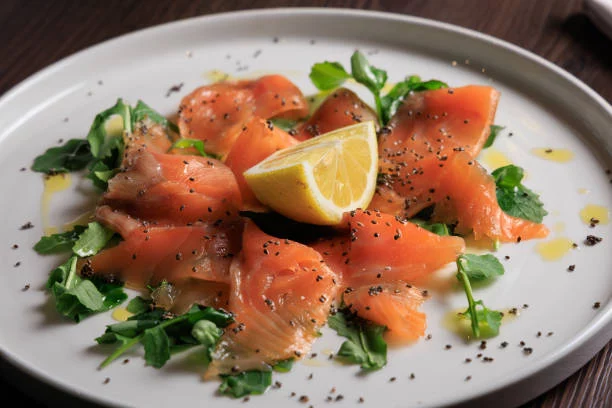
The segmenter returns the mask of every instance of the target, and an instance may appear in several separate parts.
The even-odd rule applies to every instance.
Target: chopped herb
[[[503,211],[512,216],[538,223],[542,222],[544,216],[548,214],[539,198],[537,194],[520,183],[524,175],[523,168],[513,165],[509,165],[496,169],[492,174],[496,184],[496,194],[498,202]]]
[[[274,371],[281,372],[289,372],[293,365],[294,361],[293,357],[288,359],[279,361],[272,367]]]
[[[386,365],[387,359],[387,345],[383,338],[383,334],[386,328],[364,320],[352,314],[346,310],[342,310],[329,317],[328,322],[329,326],[333,329],[340,335],[349,338],[342,345],[337,355],[339,359],[355,364],[359,364],[363,370],[376,370],[381,368]]]

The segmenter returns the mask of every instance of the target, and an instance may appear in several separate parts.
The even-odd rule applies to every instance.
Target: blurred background
[[[604,32],[612,30],[593,23],[597,18],[590,17],[585,0],[310,0],[275,1],[270,0],[40,0],[0,0],[0,95],[42,68],[67,56],[102,41],[139,29],[186,18],[230,11],[277,7],[331,7],[364,9],[398,13],[441,21],[472,29],[512,43],[535,53],[568,71],[591,87],[608,101],[612,103],[612,40]],[[612,407],[612,345],[608,344],[597,356],[578,372],[558,386],[526,404],[523,408],[544,407]],[[5,401],[15,400],[17,405],[38,406],[30,397],[0,379],[0,393]],[[0,360],[0,374],[17,375]],[[609,4],[612,9],[612,0],[594,0]]]

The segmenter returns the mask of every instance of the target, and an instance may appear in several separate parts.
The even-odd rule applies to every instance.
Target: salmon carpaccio
[[[96,211],[96,219],[120,235],[123,241],[79,262],[81,274],[104,276],[143,290],[167,281],[169,290],[155,294],[156,305],[177,312],[186,311],[192,303],[225,308],[235,316],[235,323],[226,329],[215,352],[207,376],[269,367],[280,361],[306,356],[333,309],[343,306],[362,318],[386,327],[385,339],[391,343],[407,343],[422,337],[427,326],[425,314],[420,309],[427,292],[420,289],[431,275],[453,261],[466,250],[462,237],[437,235],[408,220],[420,211],[434,205],[432,220],[454,225],[456,233],[506,241],[547,236],[547,227],[506,215],[497,204],[494,180],[475,159],[489,135],[500,95],[493,87],[475,86],[410,93],[387,126],[379,130],[379,186],[369,209],[356,209],[346,214],[340,225],[316,241],[303,243],[267,234],[260,218],[256,223],[245,216],[245,211],[268,211],[257,200],[242,176],[245,171],[277,151],[325,133],[365,120],[378,122],[376,113],[348,88],[336,89],[307,119],[308,105],[299,88],[281,75],[269,75],[253,80],[221,82],[200,87],[183,97],[179,109],[180,137],[202,140],[206,151],[218,155],[217,159],[172,151],[172,138],[159,126],[137,127],[127,140],[122,168],[110,181]],[[272,125],[271,118],[301,119],[291,133]]]
[[[495,181],[475,159],[488,137],[500,94],[492,88],[481,86],[467,86],[462,88],[418,92],[407,98],[387,127],[382,129],[379,141],[379,186],[369,207],[410,219],[427,207],[434,206],[433,220],[456,226],[456,232],[463,234],[473,233],[476,240],[485,238],[507,242],[546,237],[549,231],[544,225],[513,217],[505,213],[497,204]]]
[[[263,368],[282,360],[299,358],[307,354],[318,335],[318,329],[326,323],[331,307],[335,302],[340,287],[336,275],[324,262],[320,254],[308,246],[289,240],[276,238],[264,233],[251,221],[246,221],[240,256],[233,261],[230,269],[231,289],[228,308],[235,316],[236,322],[223,336],[212,363],[211,374]]]
[[[300,89],[285,77],[280,75],[268,75],[254,80],[229,81],[216,83],[200,87],[183,97],[179,110],[178,124],[182,138],[197,139],[204,141],[206,151],[219,156],[224,159],[230,151],[244,124],[254,117],[266,119],[275,118],[302,119],[308,112],[308,105]]]
[[[354,210],[345,217],[348,231],[343,235],[329,239],[324,239],[313,245],[323,256],[328,266],[339,275],[343,290],[343,303],[360,316],[386,327],[385,338],[392,343],[402,343],[414,340],[423,335],[426,327],[425,315],[417,310],[424,299],[423,292],[413,285],[426,282],[427,277],[454,260],[465,250],[464,240],[458,237],[436,235],[413,223],[399,219],[391,215],[372,210]]]

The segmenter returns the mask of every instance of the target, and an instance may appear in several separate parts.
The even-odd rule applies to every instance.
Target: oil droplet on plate
[[[212,83],[220,82],[232,79],[231,75],[225,72],[218,70],[211,70],[204,73],[203,72],[203,77],[208,80]]]
[[[590,220],[597,220],[596,224],[609,224],[609,211],[606,207],[598,205],[592,204],[587,204],[580,212],[580,216],[582,220],[585,224],[590,224],[593,222]]]
[[[590,190],[586,188],[578,188],[578,193],[582,195],[585,195],[590,193]]]
[[[111,316],[114,320],[121,322],[123,322],[133,315],[133,313],[129,312],[127,309],[119,307],[114,309]]]
[[[560,163],[568,162],[573,159],[574,153],[567,149],[559,148],[561,149],[551,148],[535,148],[530,151],[535,155],[544,159]]]
[[[564,237],[559,237],[545,242],[541,242],[537,244],[536,249],[539,254],[544,260],[553,261],[561,259],[573,246],[573,242],[569,239]]]
[[[481,158],[482,162],[486,164],[490,169],[495,169],[506,166],[512,164],[511,160],[503,153],[492,146],[481,153]]]
[[[45,176],[44,181],[44,188],[41,201],[41,215],[44,234],[49,235],[59,232],[59,228],[50,225],[49,219],[50,205],[52,197],[57,193],[65,190],[69,188],[72,181],[69,173],[61,173],[50,176]]]
[[[565,230],[565,223],[563,222],[558,222],[554,224],[553,229],[555,233],[563,233]]]

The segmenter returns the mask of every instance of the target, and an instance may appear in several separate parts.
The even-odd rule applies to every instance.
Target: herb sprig
[[[538,223],[542,223],[544,216],[549,213],[544,209],[543,204],[536,193],[524,186],[521,182],[524,176],[524,170],[520,167],[513,165],[508,165],[491,172],[496,184],[496,194],[498,203],[504,212],[512,216]]]
[[[468,302],[468,309],[462,315],[471,320],[472,333],[475,338],[496,336],[499,332],[501,321],[503,316],[501,312],[489,309],[485,306],[482,300],[475,300],[472,291],[472,287],[470,281],[483,281],[491,279],[497,276],[503,275],[504,271],[503,266],[496,257],[490,254],[481,255],[467,254],[463,254],[456,259],[457,273],[456,277],[463,286]]]
[[[449,87],[446,83],[436,80],[422,81],[419,76],[413,75],[398,83],[385,95],[380,94],[387,83],[388,76],[387,72],[370,64],[364,54],[359,51],[355,51],[350,58],[351,68],[350,74],[341,63],[325,61],[313,65],[309,76],[313,84],[321,91],[328,91],[341,86],[347,79],[353,79],[364,86],[373,94],[377,113],[382,125],[386,125],[401,105],[405,97],[411,93],[427,90],[432,90]]]
[[[362,369],[369,371],[380,369],[385,366],[387,362],[387,345],[383,338],[383,334],[386,328],[360,318],[356,316],[346,309],[342,309],[328,318],[328,325],[340,335],[347,338],[341,346],[337,354],[340,359],[347,362],[360,365]]]

